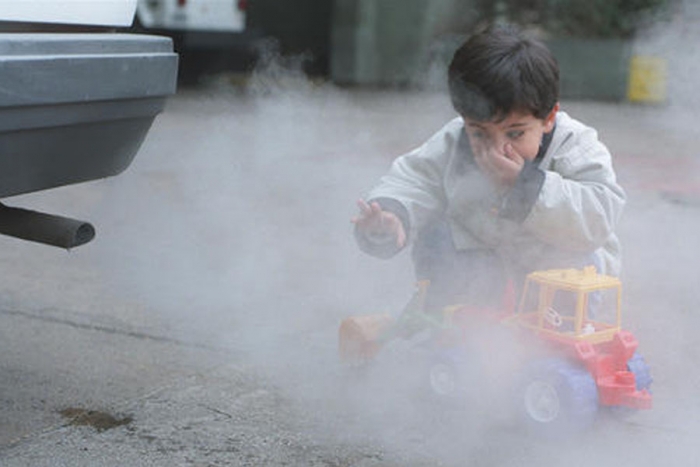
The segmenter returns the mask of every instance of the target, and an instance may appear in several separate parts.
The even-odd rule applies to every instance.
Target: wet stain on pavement
[[[59,413],[68,420],[68,425],[85,426],[90,426],[101,432],[113,428],[131,423],[134,420],[130,417],[118,418],[105,412],[72,407],[61,410]]]

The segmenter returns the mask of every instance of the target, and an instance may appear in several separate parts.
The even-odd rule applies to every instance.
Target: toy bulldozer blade
[[[387,332],[393,325],[394,319],[387,314],[376,314],[378,315],[354,316],[345,319],[341,324],[339,330],[339,353],[342,360],[348,363],[361,363],[370,360],[375,357],[385,340],[385,336]]]
[[[397,320],[388,314],[383,314],[352,316],[342,321],[339,330],[339,348],[340,358],[347,363],[361,363],[373,359],[385,343],[397,336],[406,336],[412,333],[411,328],[415,327],[414,318],[423,311],[429,281],[422,281],[417,284],[417,288],[413,296]]]

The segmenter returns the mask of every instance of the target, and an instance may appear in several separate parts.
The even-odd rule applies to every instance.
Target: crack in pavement
[[[102,325],[84,323],[64,318],[60,318],[52,316],[39,315],[34,313],[16,310],[0,309],[0,315],[14,316],[42,322],[67,326],[72,328],[134,338],[135,339],[174,344],[180,346],[207,350],[219,352],[232,353],[232,350],[225,347],[219,346],[184,340],[166,336],[151,334],[141,331],[135,331],[115,328]]]

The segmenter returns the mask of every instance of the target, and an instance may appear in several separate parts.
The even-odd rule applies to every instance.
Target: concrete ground
[[[92,243],[69,252],[0,237],[0,460],[2,466],[394,466],[661,465],[696,465],[700,459],[696,440],[700,432],[698,317],[698,232],[700,228],[700,173],[691,112],[676,108],[597,103],[564,102],[563,109],[597,128],[614,155],[619,178],[628,191],[629,203],[619,231],[624,244],[625,326],[636,334],[654,375],[654,409],[622,418],[602,418],[594,429],[572,440],[544,440],[523,434],[504,421],[498,407],[452,407],[444,412],[422,404],[410,386],[416,375],[394,369],[362,383],[349,381],[336,361],[337,325],[349,314],[398,309],[411,293],[413,280],[407,254],[386,263],[360,254],[354,244],[349,221],[357,199],[383,172],[392,158],[420,143],[452,115],[447,99],[442,94],[351,90],[309,83],[296,76],[256,75],[244,87],[220,80],[178,93],[156,121],[133,165],[120,177],[4,200],[9,204],[92,220],[99,232]],[[408,353],[403,368],[413,368]]]

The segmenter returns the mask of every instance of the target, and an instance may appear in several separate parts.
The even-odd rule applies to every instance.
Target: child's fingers
[[[357,205],[360,211],[359,215],[354,216],[350,221],[356,224],[371,218],[374,215],[372,207],[365,201],[360,198],[357,202]]]
[[[403,225],[398,217],[394,213],[383,211],[377,202],[368,203],[363,200],[358,200],[357,204],[361,212],[359,216],[355,216],[351,218],[351,222],[359,226],[360,228],[381,231],[394,234],[396,238],[396,244],[399,248],[403,248],[406,242],[407,237]]]
[[[495,182],[500,185],[507,186],[512,186],[519,174],[524,163],[524,159],[515,149],[510,143],[504,144],[503,151],[490,150],[484,151],[476,156],[476,162],[480,169]]]
[[[397,226],[397,233],[396,244],[398,248],[402,248],[405,246],[406,242],[406,237],[407,239],[406,233],[402,225]],[[400,224],[400,220],[399,223]]]
[[[360,209],[362,215],[369,217],[375,215],[381,214],[382,210],[380,206],[376,201],[369,203],[361,199],[356,203]]]
[[[375,201],[376,202],[371,202],[369,206],[370,206],[372,215],[380,215],[382,214],[382,210],[380,205]]]
[[[504,153],[507,158],[512,161],[518,164],[522,163],[523,159],[523,158],[515,149],[510,143],[507,143],[504,147]]]
[[[485,173],[489,175],[493,175],[497,172],[495,164],[494,157],[490,154],[485,151],[476,155],[475,159],[480,169]]]
[[[363,224],[367,225],[374,224],[378,224],[381,229],[382,217],[383,212],[379,204],[375,202],[368,203],[360,198],[357,202],[357,204],[360,210],[360,214],[351,218],[351,222],[355,224]]]
[[[369,204],[365,201],[362,199],[358,199],[357,204],[360,210],[363,215],[367,215],[371,214],[371,208]]]

